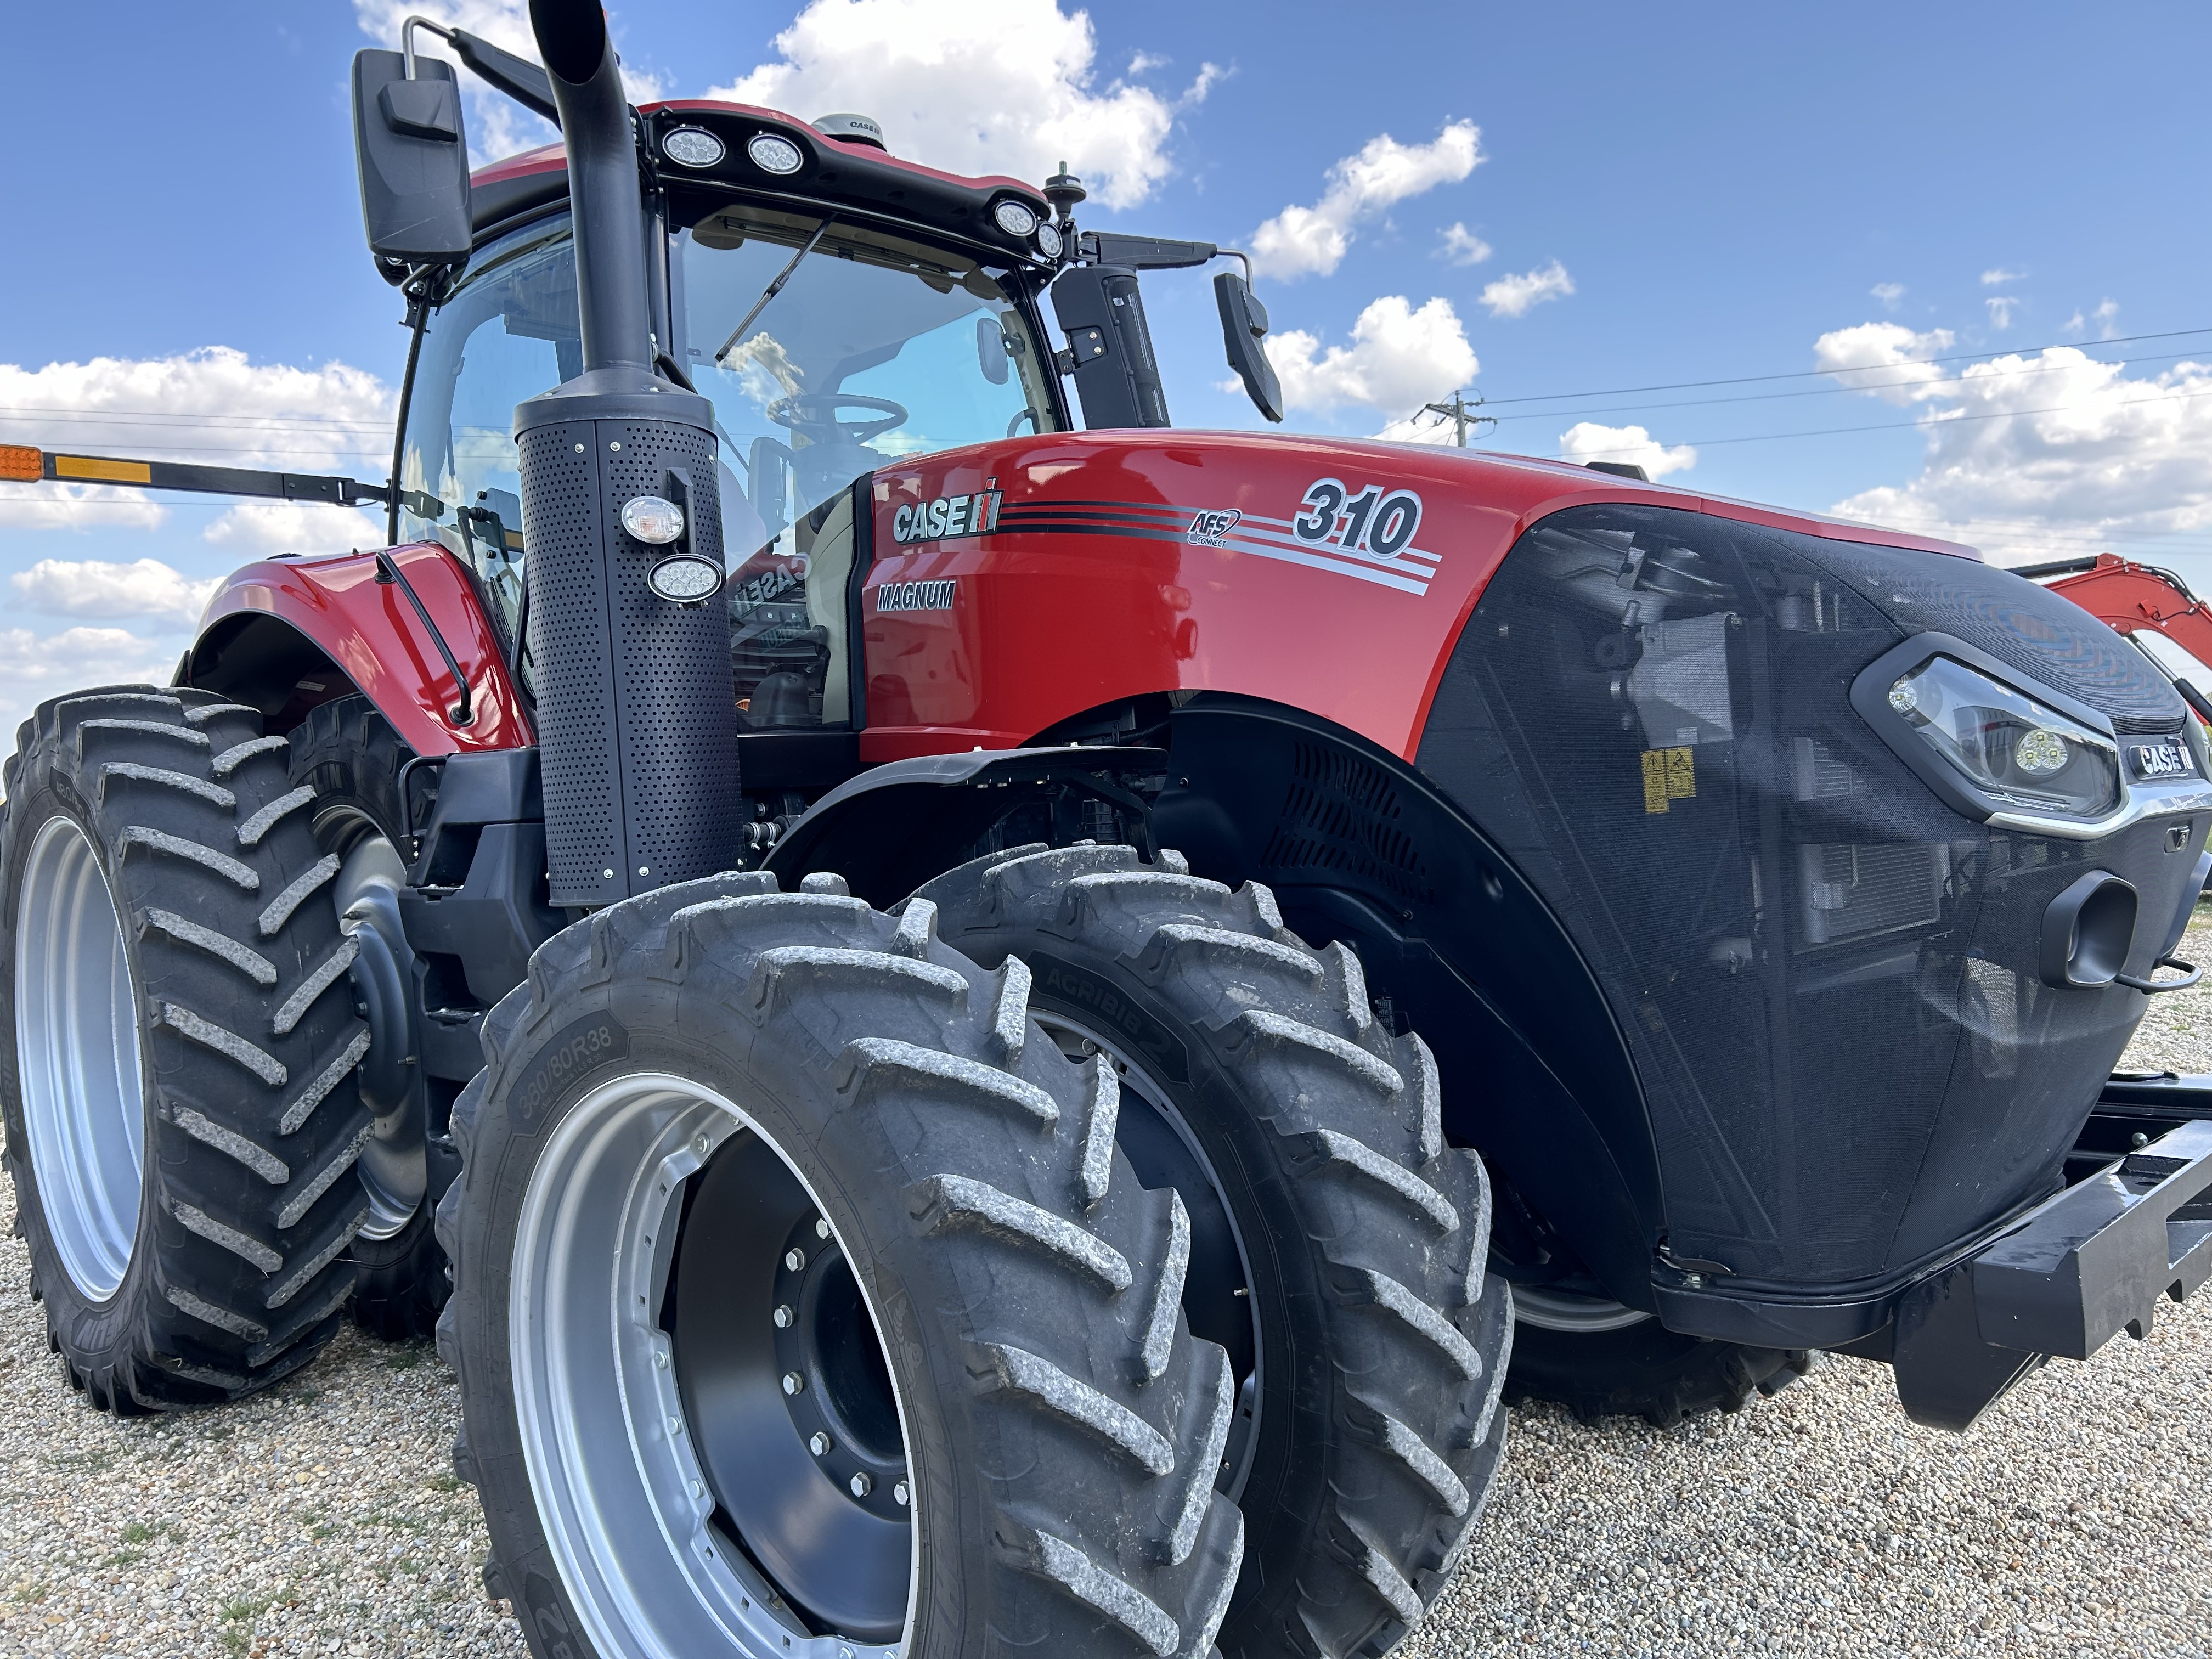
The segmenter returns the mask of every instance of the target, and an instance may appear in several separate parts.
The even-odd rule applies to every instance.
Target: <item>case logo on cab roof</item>
[[[894,514],[892,526],[895,540],[902,544],[975,536],[990,532],[996,526],[1002,494],[994,489],[972,494],[940,497],[898,507]]]

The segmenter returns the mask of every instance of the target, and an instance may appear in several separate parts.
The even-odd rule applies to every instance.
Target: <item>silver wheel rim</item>
[[[405,866],[392,842],[364,817],[347,812],[345,828],[355,829],[359,836],[343,854],[340,869],[331,885],[332,903],[343,933],[350,933],[360,924],[349,915],[356,903],[376,888],[389,888],[394,895],[406,886]],[[370,1214],[357,1235],[366,1241],[379,1242],[394,1237],[408,1225],[420,1206],[423,1180],[419,1153],[414,1158],[415,1169],[387,1170],[380,1143],[372,1138],[356,1164],[356,1176],[370,1205]],[[331,819],[319,819],[316,827],[319,840],[330,839]]]
[[[1584,1295],[1553,1287],[1514,1285],[1512,1289],[1516,1322],[1565,1333],[1590,1334],[1626,1328],[1653,1319],[1653,1315],[1607,1298]]]
[[[57,815],[40,827],[27,860],[16,920],[15,980],[16,1043],[27,1133],[46,1229],[64,1268],[79,1291],[96,1304],[114,1296],[129,1268],[141,1212],[145,1124],[138,1006],[117,908],[94,847],[72,819]]]
[[[518,1220],[507,1308],[512,1373],[520,1437],[541,1526],[568,1595],[598,1651],[609,1659],[704,1659],[720,1652],[758,1659],[897,1659],[911,1631],[919,1576],[918,1542],[909,1555],[905,1631],[896,1642],[878,1645],[806,1631],[756,1563],[715,1522],[717,1499],[693,1440],[670,1334],[657,1322],[667,1297],[688,1183],[732,1139],[750,1134],[773,1152],[826,1219],[812,1188],[774,1140],[738,1105],[695,1082],[661,1073],[634,1073],[600,1085],[567,1114],[533,1168]]]

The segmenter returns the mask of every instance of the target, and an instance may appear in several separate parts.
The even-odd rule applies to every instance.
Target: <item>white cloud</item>
[[[1416,310],[1404,296],[1390,295],[1372,301],[1355,321],[1351,344],[1322,347],[1315,334],[1290,330],[1270,337],[1265,346],[1280,380],[1287,407],[1322,411],[1348,404],[1389,409],[1407,408],[1442,396],[1473,379],[1480,365],[1450,301],[1434,296]]]
[[[46,637],[22,628],[0,629],[0,726],[11,731],[41,701],[86,685],[128,683],[165,684],[170,679],[185,644],[182,639],[146,639],[116,628],[75,627]]]
[[[924,0],[811,0],[773,43],[780,57],[704,94],[781,109],[805,119],[834,110],[860,110],[880,120],[895,153],[968,174],[998,173],[1041,181],[1064,160],[1105,206],[1119,209],[1143,203],[1172,170],[1165,148],[1175,108],[1157,92],[1118,82],[1095,90],[1097,40],[1088,13],[1063,14],[1054,0],[975,0],[957,7]],[[1188,96],[1201,97],[1218,72],[1207,66]]]
[[[2130,377],[2124,364],[2095,362],[2077,347],[2053,346],[2033,356],[2011,354],[1944,375],[1930,365],[1906,398],[1887,397],[1925,405],[1926,449],[1919,473],[1908,483],[1863,490],[1833,507],[1838,514],[1971,542],[1999,562],[2022,562],[2094,550],[2100,541],[2212,530],[2212,364],[2183,363],[2155,376]],[[1824,337],[1826,342],[1888,325],[1874,325]]]
[[[388,467],[394,394],[377,376],[336,362],[314,369],[251,362],[245,353],[226,347],[211,347],[159,360],[100,358],[29,368],[0,362],[0,441],[99,454],[381,478]],[[0,486],[0,526],[17,529],[157,528],[168,520],[168,509],[141,491],[60,483]],[[340,516],[330,507],[299,506],[297,513]]]
[[[1156,69],[1168,66],[1171,61],[1167,58],[1139,50],[1132,58],[1126,73],[1132,77]]]
[[[1341,159],[1329,169],[1325,193],[1311,206],[1290,206],[1260,227],[1252,238],[1252,254],[1263,270],[1279,277],[1331,274],[1344,258],[1358,224],[1386,211],[1392,204],[1446,184],[1462,181],[1486,159],[1480,151],[1480,131],[1471,120],[1447,123],[1433,142],[1408,146],[1383,133],[1370,140],[1356,155]]]
[[[44,559],[9,578],[12,586],[32,610],[63,616],[105,617],[153,617],[189,628],[196,624],[220,580],[190,580],[168,564],[147,557],[130,563]]]
[[[1560,262],[1555,258],[1545,266],[1522,274],[1503,276],[1486,285],[1479,298],[1493,317],[1518,318],[1539,303],[1571,295],[1576,291],[1573,281]]]
[[[1833,375],[1846,386],[1872,392],[1892,404],[1909,405],[1933,394],[1944,380],[1944,370],[1923,360],[1943,354],[1955,339],[1949,331],[1938,329],[1918,332],[1896,323],[1871,322],[1823,334],[1814,343],[1816,369]]]
[[[252,501],[233,506],[207,527],[203,538],[246,558],[281,553],[313,556],[383,546],[385,528],[381,507],[338,511],[326,505],[278,501]]]
[[[2006,285],[2023,280],[2027,273],[2000,267],[1995,267],[1983,271],[1979,278],[1981,285],[1990,287]]]
[[[1691,445],[1662,446],[1641,425],[1612,427],[1583,421],[1562,434],[1559,441],[1562,458],[1577,463],[1599,460],[1640,465],[1649,478],[1656,481],[1670,472],[1686,470],[1696,465],[1697,451]]]
[[[2090,313],[2100,326],[2100,338],[2111,339],[2116,333],[2115,323],[2120,308],[2111,298],[2106,298]]]
[[[1486,261],[1493,253],[1493,248],[1480,236],[1468,231],[1462,222],[1455,222],[1443,231],[1439,252],[1455,264],[1471,266]]]
[[[1882,283],[1875,285],[1869,290],[1870,295],[1882,304],[1886,309],[1895,311],[1907,291],[1905,285],[1895,283]]]
[[[2000,331],[2008,328],[2014,311],[2021,303],[2016,296],[2004,295],[1992,295],[1984,300],[1993,327]]]

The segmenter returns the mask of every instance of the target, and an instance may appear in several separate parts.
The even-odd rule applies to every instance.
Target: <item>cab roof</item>
[[[665,186],[762,191],[921,225],[966,240],[1004,248],[1014,262],[1035,258],[1034,247],[1001,228],[992,216],[999,202],[1018,198],[1042,220],[1051,211],[1037,186],[1003,175],[963,177],[888,154],[865,143],[825,133],[810,123],[772,109],[714,100],[681,100],[639,106],[647,130],[650,165]],[[479,234],[527,210],[556,200],[566,194],[566,155],[556,143],[519,154],[480,168],[471,177],[472,211]],[[670,160],[662,147],[667,134],[679,128],[704,129],[723,143],[722,160],[696,169]],[[746,146],[763,132],[790,140],[803,157],[796,173],[773,176],[751,161]]]

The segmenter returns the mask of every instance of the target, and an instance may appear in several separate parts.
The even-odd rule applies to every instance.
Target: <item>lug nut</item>
[[[872,1479],[866,1471],[854,1474],[848,1485],[854,1498],[866,1498],[872,1492],[873,1486]]]
[[[696,1154],[702,1158],[706,1157],[711,1150],[712,1144],[709,1136],[702,1133],[696,1136],[692,1143],[692,1148]]]
[[[815,1224],[816,1234],[818,1238],[826,1241],[831,1237],[831,1230],[826,1218],[818,1218]]]
[[[805,1389],[805,1380],[803,1375],[795,1371],[785,1373],[781,1380],[783,1391],[788,1395],[796,1396]]]
[[[817,1431],[811,1436],[808,1443],[811,1452],[817,1457],[825,1456],[833,1449],[834,1443],[830,1437],[825,1432]]]
[[[896,1482],[893,1488],[893,1496],[896,1503],[902,1507],[910,1504],[910,1490],[908,1483],[905,1479],[902,1478]]]
[[[779,1328],[788,1328],[794,1323],[795,1315],[793,1309],[788,1304],[779,1304],[775,1310],[772,1316],[775,1325]]]
[[[806,1265],[806,1256],[802,1249],[795,1247],[787,1252],[783,1259],[784,1265],[787,1270],[795,1273],[802,1271]]]

